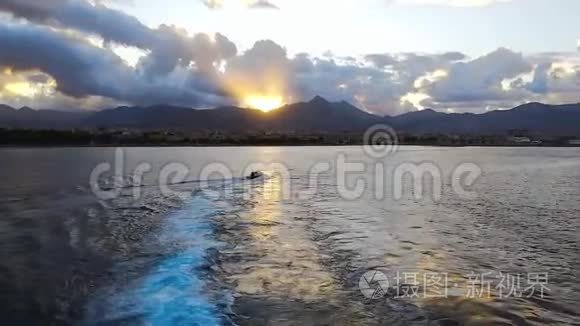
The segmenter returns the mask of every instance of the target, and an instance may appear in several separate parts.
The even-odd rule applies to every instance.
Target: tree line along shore
[[[47,130],[25,129],[0,129],[0,146],[307,146],[324,145],[328,146],[351,145],[360,145],[364,143],[363,132],[323,133],[282,133],[270,132],[224,133],[213,131],[201,133],[189,133],[170,131],[95,130]],[[580,146],[580,141],[571,136],[546,136],[516,135],[512,134],[502,135],[465,135],[431,134],[414,135],[408,134],[399,134],[397,142],[401,145],[449,146]]]

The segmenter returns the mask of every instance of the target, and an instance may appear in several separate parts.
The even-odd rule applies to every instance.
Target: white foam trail
[[[138,320],[147,325],[221,325],[221,315],[215,303],[211,302],[204,294],[204,280],[200,277],[198,269],[204,264],[207,250],[218,245],[211,240],[212,228],[209,218],[218,210],[213,203],[199,196],[193,198],[186,206],[168,217],[168,223],[159,237],[159,246],[177,247],[177,252],[161,261],[144,276],[119,293],[110,298],[106,299],[108,307],[100,321],[91,320],[91,323],[115,323],[125,320]]]

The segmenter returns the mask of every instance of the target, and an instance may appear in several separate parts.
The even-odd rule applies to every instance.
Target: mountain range
[[[504,134],[513,129],[527,130],[529,133],[554,136],[580,136],[580,104],[552,105],[537,103],[528,103],[509,110],[498,110],[480,114],[466,113],[443,113],[428,109],[411,112],[396,116],[377,116],[364,111],[347,102],[330,102],[317,95],[312,101],[290,104],[266,113],[258,110],[229,106],[202,110],[166,105],[158,105],[146,107],[120,107],[94,112],[68,112],[49,110],[36,110],[26,107],[17,109],[4,105],[0,105],[0,128],[41,129],[71,129],[122,128],[144,130],[169,130],[194,132],[201,131],[217,131],[239,133],[261,130],[266,131],[308,133],[358,132],[378,123],[388,124],[400,132],[415,134],[437,133],[474,135],[479,134]]]

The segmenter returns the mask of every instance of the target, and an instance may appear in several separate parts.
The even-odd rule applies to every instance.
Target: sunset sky
[[[511,107],[530,101],[557,103],[580,102],[580,1],[574,0],[180,0],[46,0],[0,0],[0,102],[14,106],[74,110],[91,110],[123,105],[151,105],[160,103],[205,108],[229,104],[248,106],[268,106],[304,100],[320,95],[330,100],[347,100],[367,111],[382,114],[396,114],[428,107],[447,112],[476,112]]]

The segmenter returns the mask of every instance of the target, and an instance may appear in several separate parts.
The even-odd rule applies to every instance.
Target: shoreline
[[[0,144],[0,149],[34,149],[67,148],[212,148],[243,147],[357,147],[364,146],[364,144],[109,144],[87,145],[63,144],[50,145],[36,144],[25,145],[21,144]],[[477,148],[487,147],[494,148],[580,148],[580,145],[556,144],[536,144],[526,145],[508,144],[502,145],[492,144],[452,145],[428,144],[398,144],[399,147],[430,147],[453,148],[467,148],[465,147]]]

